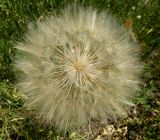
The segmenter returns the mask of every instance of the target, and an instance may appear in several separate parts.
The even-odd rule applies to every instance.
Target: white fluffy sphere
[[[131,104],[131,98],[135,93],[138,88],[138,76],[140,71],[138,53],[136,50],[136,46],[128,40],[127,32],[117,25],[116,21],[104,12],[98,13],[94,10],[90,8],[86,9],[78,6],[73,6],[64,9],[61,15],[48,18],[45,21],[37,23],[37,29],[30,29],[23,42],[17,44],[16,47],[21,52],[22,56],[15,60],[15,67],[22,73],[17,74],[19,79],[18,88],[26,93],[28,100],[27,105],[33,109],[36,109],[37,113],[43,117],[47,124],[55,125],[61,130],[67,130],[73,128],[79,128],[84,126],[93,119],[96,120],[106,120],[116,118],[125,114],[125,110],[127,105]]]

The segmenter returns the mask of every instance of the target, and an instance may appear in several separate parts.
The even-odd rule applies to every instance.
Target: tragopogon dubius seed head
[[[19,75],[19,83],[17,87],[24,91],[28,97],[28,101],[26,104],[30,107],[35,109],[44,119],[48,124],[55,125],[61,130],[67,130],[75,127],[78,128],[85,126],[91,119],[107,121],[109,119],[114,119],[125,114],[125,106],[131,104],[130,99],[138,88],[138,77],[140,69],[137,47],[132,43],[128,41],[127,33],[122,28],[118,26],[115,20],[110,16],[104,12],[98,13],[94,10],[90,8],[86,9],[78,6],[71,6],[65,9],[64,9],[61,15],[48,18],[44,21],[37,23],[37,28],[35,29],[31,28],[26,36],[25,41],[16,45],[16,47],[21,53],[23,55],[15,60],[15,67],[22,72],[20,77]]]

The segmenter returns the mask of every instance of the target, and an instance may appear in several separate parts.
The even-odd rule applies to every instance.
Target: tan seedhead
[[[19,81],[16,87],[25,92],[28,98],[26,104],[28,107],[37,111],[37,115],[39,115],[44,119],[47,124],[56,126],[60,130],[66,130],[74,128],[80,128],[85,126],[92,120],[97,120],[105,122],[109,119],[114,119],[126,115],[126,106],[132,104],[131,100],[135,92],[138,88],[138,77],[140,70],[138,51],[136,45],[128,41],[127,31],[118,26],[115,20],[105,12],[98,13],[94,10],[90,8],[84,8],[77,6],[69,6],[63,10],[63,11],[60,15],[47,18],[43,21],[37,23],[37,27],[30,29],[23,42],[19,43],[15,46],[19,51],[21,55],[15,60],[15,66],[18,71],[17,73]]]

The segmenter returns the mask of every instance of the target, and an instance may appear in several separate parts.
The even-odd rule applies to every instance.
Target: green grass
[[[80,139],[96,139],[98,135],[102,137],[102,132],[93,134],[88,137],[83,138],[88,133],[78,134],[75,132],[70,132],[64,136],[56,131],[55,129],[42,126],[39,120],[34,112],[27,110],[24,106],[25,98],[24,94],[16,90],[13,85],[15,81],[14,71],[12,66],[12,62],[15,54],[16,53],[13,47],[16,42],[23,40],[24,35],[28,27],[32,25],[37,20],[47,15],[59,13],[59,12],[64,6],[73,0],[34,0],[34,2],[23,0],[1,0],[0,3],[0,140],[59,140],[63,138],[75,140]],[[142,90],[139,96],[135,98],[135,106],[129,110],[129,117],[112,124],[115,129],[115,133],[111,136],[111,140],[117,137],[120,139],[129,139],[133,140],[137,139],[152,140],[156,140],[160,139],[160,110],[159,112],[160,104],[160,23],[160,7],[157,0],[109,0],[77,0],[77,3],[86,6],[92,6],[99,11],[104,10],[108,11],[118,18],[119,23],[124,26],[126,20],[129,16],[133,22],[132,31],[138,42],[141,52],[141,56],[142,60],[145,64],[144,73],[143,71],[141,84]],[[128,128],[124,135],[121,131],[121,133],[117,130],[124,130],[124,128]],[[95,132],[100,128],[95,127]],[[103,134],[105,140],[107,136]]]

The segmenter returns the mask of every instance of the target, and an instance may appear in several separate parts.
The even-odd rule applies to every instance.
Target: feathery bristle
[[[107,121],[107,119],[117,118],[117,116],[123,116],[125,113],[125,106],[131,104],[131,99],[138,87],[140,64],[137,49],[134,44],[128,41],[127,34],[122,28],[117,25],[116,21],[112,19],[112,17],[103,12],[99,13],[90,8],[86,9],[81,7],[76,6],[66,8],[61,15],[48,18],[44,21],[38,23],[36,29],[30,29],[25,41],[15,46],[24,56],[15,60],[15,67],[19,70],[23,72],[23,78],[19,77],[19,82],[17,87],[21,90],[25,92],[28,97],[28,101],[26,104],[30,107],[36,109],[37,113],[43,116],[44,120],[49,124],[57,126],[61,130],[67,130],[73,128],[79,128],[87,125],[91,119]]]

